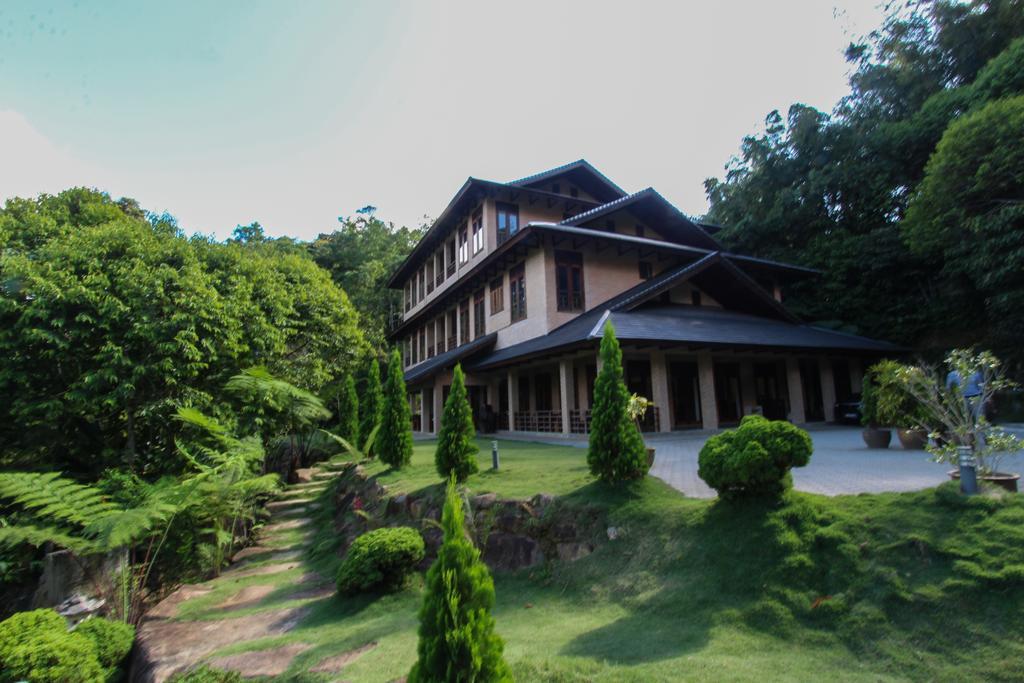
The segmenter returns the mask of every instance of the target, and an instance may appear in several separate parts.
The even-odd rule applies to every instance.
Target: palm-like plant
[[[265,446],[270,446],[277,439],[282,439],[287,443],[288,455],[287,473],[289,478],[301,463],[302,458],[316,432],[316,424],[332,416],[317,396],[286,381],[273,376],[265,367],[252,367],[231,378],[225,386],[226,391],[241,400],[240,418],[247,433],[260,435]]]
[[[239,523],[253,518],[258,500],[279,486],[277,474],[260,475],[264,449],[256,436],[239,439],[217,421],[193,409],[180,409],[177,418],[200,429],[200,438],[187,445],[179,443],[177,447],[193,471],[178,480],[167,478],[144,487],[145,494],[130,508],[116,505],[97,487],[78,483],[55,472],[45,473],[16,472],[0,473],[0,499],[19,507],[25,517],[16,524],[0,527],[0,546],[27,544],[38,547],[48,542],[70,550],[80,557],[118,553],[120,557],[119,605],[122,618],[135,624],[141,616],[149,577],[176,516],[189,509],[207,522],[213,539],[214,571],[222,566],[226,551],[234,544]]]

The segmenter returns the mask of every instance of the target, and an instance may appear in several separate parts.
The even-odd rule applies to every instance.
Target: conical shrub
[[[486,565],[480,559],[479,552],[466,536],[463,517],[463,502],[457,490],[454,478],[449,478],[442,516],[444,539],[436,560],[426,575],[426,596],[419,615],[420,623],[417,651],[418,658],[407,679],[408,683],[449,683],[460,682],[491,683],[512,681],[511,673],[503,657],[503,642],[495,632],[495,622],[491,614],[495,601],[493,582]]]
[[[375,357],[371,356],[367,359],[363,374],[363,391],[361,395],[359,421],[359,436],[357,448],[363,448],[373,431],[381,423],[383,397],[381,388],[379,363]],[[372,457],[378,451],[375,447],[366,452],[367,457]]]
[[[435,458],[435,465],[440,476],[445,479],[454,476],[458,482],[463,482],[472,474],[478,471],[477,456],[479,450],[475,443],[475,429],[461,365],[456,365],[449,394],[444,406]]]
[[[413,447],[411,414],[403,372],[401,358],[398,351],[394,350],[391,355],[388,364],[380,429],[375,442],[375,449],[381,461],[395,469],[399,469],[409,464],[411,460]]]
[[[646,474],[647,468],[646,448],[638,428],[628,414],[629,395],[623,379],[622,356],[611,322],[606,321],[600,348],[602,367],[596,379],[594,389],[594,400],[587,458],[591,473],[608,483],[640,479]]]
[[[359,401],[354,379],[351,374],[346,374],[341,384],[336,400],[336,407],[338,423],[337,434],[360,449],[364,445],[359,442],[360,431],[359,410]]]

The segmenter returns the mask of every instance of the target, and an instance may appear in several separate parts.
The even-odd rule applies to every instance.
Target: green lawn
[[[479,472],[468,479],[466,486],[475,493],[495,492],[506,498],[528,498],[540,492],[556,495],[568,494],[593,481],[587,466],[585,448],[504,440],[499,440],[500,468],[496,471],[491,468],[491,439],[477,439]],[[440,478],[435,468],[434,459],[436,440],[415,441],[412,461],[409,467],[396,471],[389,469],[376,459],[365,465],[367,472],[375,477],[393,493],[408,493],[430,488],[440,488]]]
[[[916,493],[827,497],[791,492],[779,503],[729,503],[688,499],[653,478],[622,488],[609,488],[588,479],[583,449],[503,443],[508,468],[498,475],[479,474],[468,482],[473,492],[494,490],[522,497],[540,491],[565,494],[569,504],[599,505],[623,535],[578,562],[495,576],[497,626],[506,643],[506,655],[519,681],[830,680],[834,681],[1019,680],[1024,677],[1024,502],[1021,497],[961,499],[952,484]],[[391,681],[407,672],[414,659],[422,580],[399,594],[348,599],[333,597],[314,601],[312,615],[286,636],[235,648],[247,651],[296,641],[314,645],[291,664],[291,680]],[[381,473],[381,480],[407,492],[434,485],[430,444],[420,443],[409,471]],[[323,658],[372,642],[379,644],[334,677],[319,678],[305,672]],[[286,604],[288,575],[277,577],[283,589],[268,599],[266,607]],[[320,521],[329,538],[329,518]]]

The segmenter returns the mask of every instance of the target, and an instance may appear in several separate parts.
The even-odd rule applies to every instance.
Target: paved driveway
[[[807,467],[793,469],[794,485],[799,490],[830,495],[916,490],[937,485],[947,480],[948,466],[931,462],[928,452],[903,450],[893,436],[894,445],[885,450],[866,448],[861,438],[859,428],[845,427],[820,427],[809,430],[814,443],[814,453]],[[714,497],[715,493],[697,475],[699,450],[709,436],[706,432],[645,435],[649,446],[656,448],[656,457],[651,472],[688,496],[697,497]],[[1014,472],[1024,472],[1024,456],[1019,454],[1004,458],[1001,469]]]

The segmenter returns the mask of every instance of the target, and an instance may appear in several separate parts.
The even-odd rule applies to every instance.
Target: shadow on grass
[[[622,522],[630,526],[630,536],[594,554],[605,566],[605,592],[628,614],[611,623],[579,635],[565,646],[560,654],[619,664],[632,665],[679,657],[705,648],[711,639],[712,630],[725,619],[738,621],[745,628],[782,638],[788,637],[791,625],[787,615],[766,597],[766,583],[773,580],[783,548],[772,515],[785,505],[778,501],[724,502],[668,507],[644,497],[650,490],[641,482],[622,489],[595,486],[592,492],[580,491],[580,495],[597,495],[613,510],[630,509]],[[599,558],[606,550],[611,557]]]

